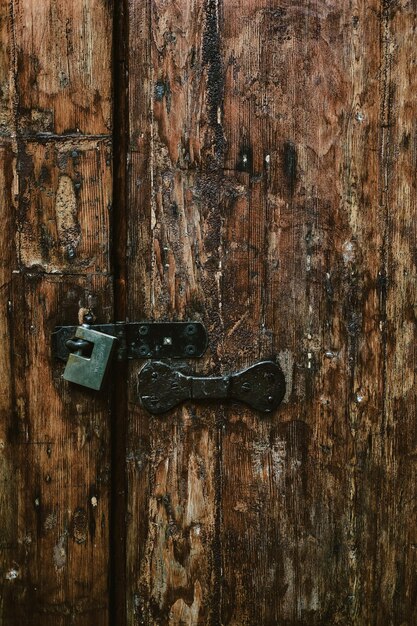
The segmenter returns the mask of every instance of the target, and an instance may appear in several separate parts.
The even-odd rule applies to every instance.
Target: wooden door
[[[416,3],[406,0],[176,0],[41,0],[0,1],[1,302],[0,549],[0,626],[201,626],[414,626],[417,606],[416,357]],[[230,373],[266,358],[278,361],[286,377],[287,391],[282,407],[267,418],[237,403],[188,403],[162,416],[151,416],[138,404],[137,375],[144,362],[116,363],[102,393],[63,382],[61,365],[51,357],[51,333],[57,324],[72,325],[90,304],[98,320],[202,320],[210,336],[205,358],[188,362],[190,370],[206,375]]]

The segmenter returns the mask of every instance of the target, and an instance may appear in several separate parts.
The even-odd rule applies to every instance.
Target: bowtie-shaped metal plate
[[[285,379],[282,371],[278,365],[272,361],[265,361],[254,365],[240,372],[222,377],[209,377],[187,376],[163,362],[151,362],[145,365],[139,373],[138,382],[138,394],[143,407],[153,414],[162,414],[185,400],[234,400],[243,402],[256,410],[267,413],[271,412],[279,406],[285,395]]]

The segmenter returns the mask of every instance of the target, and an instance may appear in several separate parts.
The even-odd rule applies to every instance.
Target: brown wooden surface
[[[110,272],[110,221],[112,196],[111,103],[111,5],[103,2],[67,2],[19,0],[1,3],[1,28],[2,32],[0,140],[2,157],[1,305],[2,350],[1,361],[3,391],[1,395],[1,580],[0,623],[5,626],[108,625],[109,568],[110,421],[108,392],[100,395],[68,387],[61,378],[63,366],[50,358],[51,333],[56,324],[76,324],[80,307],[86,306],[90,293],[94,298],[96,314],[104,321],[113,319],[113,290]]]
[[[210,192],[212,177],[203,165],[209,167],[213,160],[204,151],[201,141],[206,134],[209,150],[211,140],[202,68],[202,49],[204,38],[202,3],[184,3],[174,7],[162,2],[151,3],[129,3],[129,124],[130,147],[128,245],[128,316],[152,319],[202,319],[210,324],[210,318],[205,315],[215,308],[217,299],[216,278],[217,206],[209,204],[205,191]],[[214,548],[216,525],[216,452],[217,428],[213,412],[208,410],[180,409],[174,419],[150,418],[137,406],[136,383],[138,365],[134,364],[131,373],[127,465],[128,473],[127,582],[128,623],[189,623],[193,620],[210,623],[217,613]],[[213,367],[213,355],[199,364],[202,370]],[[212,251],[212,260],[199,259],[200,251],[205,255]]]
[[[122,0],[113,14],[111,1],[16,0],[0,3],[0,206],[3,227],[0,237],[0,319],[2,392],[0,396],[0,625],[47,625],[328,626],[414,626],[416,610],[416,319],[416,5],[406,1],[179,0]],[[188,404],[160,418],[150,416],[137,405],[138,361],[114,370],[115,397],[70,387],[59,378],[63,368],[50,360],[50,332],[57,323],[73,323],[91,293],[99,319],[203,320],[211,341],[206,356],[188,367],[205,374],[230,373],[263,358],[277,359],[286,374],[287,395],[276,414],[265,418],[241,406]]]
[[[164,418],[148,418],[135,404],[136,365],[132,367],[128,462],[127,606],[129,624],[223,624],[245,626],[260,624],[413,624],[415,605],[413,528],[415,401],[414,299],[415,111],[415,7],[409,3],[359,2],[208,2],[129,2],[130,171],[128,268],[130,313],[162,319],[203,319],[210,333],[210,353],[194,367],[203,372],[230,372],[264,357],[278,358],[287,376],[288,390],[284,406],[271,418],[263,419],[239,406],[206,408],[190,405]]]

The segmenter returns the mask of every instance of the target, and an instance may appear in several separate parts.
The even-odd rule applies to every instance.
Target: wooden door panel
[[[263,419],[242,407],[213,407],[211,415],[199,406],[189,406],[173,416],[149,420],[136,409],[131,418],[131,441],[139,452],[130,452],[128,501],[133,503],[128,527],[140,546],[135,552],[128,541],[128,623],[319,624],[383,623],[412,617],[405,558],[398,555],[409,525],[396,516],[399,467],[409,477],[410,467],[398,461],[391,437],[399,394],[415,380],[395,374],[404,355],[413,360],[411,328],[403,323],[411,288],[412,262],[397,229],[412,214],[411,181],[403,189],[410,129],[408,96],[416,74],[408,69],[413,53],[408,47],[414,14],[408,5],[392,7],[378,2],[349,4],[321,3],[209,2],[199,4],[129,3],[130,59],[131,207],[142,212],[138,227],[133,225],[128,272],[140,306],[153,318],[202,318],[210,331],[210,353],[195,367],[201,371],[232,371],[266,356],[279,359],[289,384],[283,408],[271,419]],[[201,488],[191,468],[204,433],[210,445],[205,455],[206,504],[195,517],[206,531],[204,572],[198,571],[191,556],[192,539],[184,523],[192,494]],[[395,193],[389,197],[394,156],[397,160]],[[398,323],[401,332],[389,341],[391,323]],[[192,452],[188,431],[190,418],[195,420]],[[146,484],[147,496],[136,494],[135,484]],[[393,209],[404,192],[400,212]],[[393,606],[401,596],[402,608]]]
[[[415,563],[415,228],[415,7],[409,2],[233,0],[86,2],[15,0],[0,5],[0,206],[3,227],[0,236],[1,415],[0,434],[0,623],[7,625],[225,625],[414,625],[416,588]],[[205,357],[177,365],[206,375],[231,373],[266,357],[280,362],[288,387],[281,409],[266,418],[237,403],[188,403],[161,417],[150,416],[138,405],[137,378],[142,362],[118,363],[104,393],[69,386],[61,378],[63,366],[50,358],[50,335],[56,324],[74,324],[92,297],[98,320],[202,320],[210,335]]]
[[[208,61],[204,56],[203,2],[174,4],[158,3],[129,3],[129,144],[128,315],[146,319],[167,320],[198,319],[208,323],[211,337],[216,335],[215,322],[210,315],[218,300],[217,271],[219,265],[217,199],[217,176],[211,141],[206,84]],[[131,371],[127,461],[128,492],[127,555],[127,623],[212,623],[217,612],[216,549],[216,501],[218,494],[216,467],[218,460],[216,415],[209,409],[179,408],[171,417],[151,418],[137,406],[136,375],[141,364],[134,364]],[[215,371],[217,357],[211,350],[205,359],[193,364],[201,371]]]
[[[351,433],[346,418],[349,413],[352,358],[349,329],[352,293],[356,285],[344,251],[355,236],[346,201],[349,191],[345,178],[345,139],[351,125],[356,123],[351,80],[344,63],[350,46],[351,6],[344,9],[337,3],[322,3],[317,7],[295,3],[242,2],[239,7],[224,5],[225,112],[223,125],[227,142],[228,184],[239,185],[238,201],[228,208],[226,223],[227,249],[241,248],[240,257],[225,262],[223,272],[225,289],[222,310],[228,312],[231,326],[241,319],[234,336],[226,332],[226,354],[233,354],[233,346],[246,346],[246,359],[277,354],[285,371],[288,385],[286,401],[274,419],[261,420],[251,413],[234,415],[223,439],[223,546],[225,565],[222,623],[231,624],[299,624],[350,623],[352,584],[349,540],[356,517],[350,497]],[[378,38],[378,21],[367,18],[366,32],[361,30],[364,46]],[[229,286],[236,281],[236,271],[241,276],[236,294]],[[377,223],[368,215],[366,228],[376,229]],[[366,153],[373,147],[357,145],[357,154]],[[366,155],[370,178],[375,160]],[[359,331],[358,324],[353,331],[355,346]],[[370,368],[364,375],[374,376]],[[378,349],[374,357],[378,366]]]
[[[92,623],[92,614],[97,624],[107,624],[109,513],[109,406],[107,397],[67,387],[61,377],[63,366],[50,367],[50,337],[55,325],[66,322],[69,312],[77,318],[80,302],[90,290],[99,295],[96,305],[106,311],[109,294],[107,278],[97,277],[87,281],[82,277],[62,281],[62,276],[45,277],[34,274],[24,276],[19,274],[13,280],[13,371],[16,377],[14,390],[16,409],[8,435],[15,461],[18,487],[15,506],[10,512],[14,517],[17,528],[17,543],[12,562],[17,575],[5,604],[5,623],[66,624],[75,619],[81,624]]]
[[[18,129],[25,134],[49,133],[62,134],[80,133],[84,135],[110,134],[111,130],[112,100],[111,86],[112,64],[112,3],[101,0],[74,0],[70,2],[58,1],[14,0],[10,5],[11,28],[12,32],[13,69],[19,100]]]
[[[72,138],[67,141],[28,142],[21,146],[18,163],[20,175],[18,224],[19,262],[21,266],[32,270],[37,267],[48,273],[58,272],[67,274],[108,273],[110,260],[109,237],[109,224],[111,212],[112,164],[111,142],[110,138],[81,140]]]
[[[98,394],[68,387],[61,378],[63,365],[51,358],[51,334],[56,324],[77,324],[81,307],[87,307],[89,295],[93,296],[96,314],[102,322],[113,320],[113,287],[110,272],[110,222],[112,195],[111,112],[112,65],[111,48],[112,19],[111,4],[102,2],[34,2],[22,0],[1,5],[3,41],[1,141],[4,158],[6,191],[2,200],[2,307],[5,332],[2,356],[6,391],[2,399],[2,485],[6,486],[2,506],[1,624],[66,625],[108,624],[109,564],[110,438],[109,393]]]

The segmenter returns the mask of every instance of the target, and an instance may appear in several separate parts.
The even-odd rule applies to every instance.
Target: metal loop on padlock
[[[80,356],[89,357],[91,353],[91,343],[82,339],[74,337],[65,342],[65,344],[68,349],[70,353],[76,354]]]
[[[70,353],[85,357],[90,357],[92,352],[92,343],[85,340],[76,336],[74,336],[65,342],[65,346],[66,346]],[[94,320],[94,316],[90,308],[82,317],[83,322],[82,326],[86,328],[90,328],[92,323]]]

